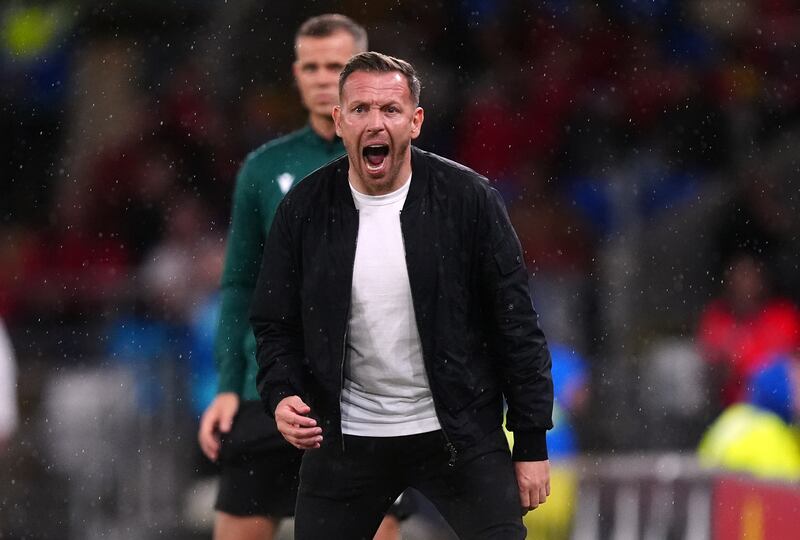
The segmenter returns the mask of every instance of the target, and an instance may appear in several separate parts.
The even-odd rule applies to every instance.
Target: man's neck
[[[412,174],[412,170],[410,162],[405,166],[403,166],[399,172],[393,178],[382,181],[365,181],[359,177],[351,167],[348,172],[348,179],[350,183],[356,190],[365,195],[376,196],[385,195],[393,192],[402,187]]]
[[[328,141],[332,141],[335,137],[335,127],[332,119],[325,119],[321,117],[313,115],[309,115],[309,123],[313,131],[319,135],[322,138]]]

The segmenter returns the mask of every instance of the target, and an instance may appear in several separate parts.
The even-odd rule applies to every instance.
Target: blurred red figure
[[[726,405],[743,400],[745,387],[743,383],[778,354],[794,352],[800,345],[800,311],[789,300],[769,295],[763,266],[750,254],[738,254],[733,257],[725,272],[723,293],[721,297],[712,301],[705,309],[700,320],[697,337],[698,343],[705,358],[711,364],[716,380],[720,382],[721,404]]]

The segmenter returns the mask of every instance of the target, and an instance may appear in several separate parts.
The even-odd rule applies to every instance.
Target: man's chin
[[[378,173],[373,173],[364,167],[359,173],[359,182],[362,188],[360,191],[364,190],[365,194],[374,194],[377,192],[383,191],[388,185],[389,181],[385,171]]]
[[[381,185],[387,181],[387,175],[385,170],[377,171],[371,171],[364,167],[362,179],[364,177],[372,185],[378,186]]]

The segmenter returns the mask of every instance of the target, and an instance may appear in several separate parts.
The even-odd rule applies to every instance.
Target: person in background
[[[702,438],[698,450],[699,461],[706,466],[751,474],[760,478],[793,481],[800,481],[800,433],[797,425],[800,420],[800,361],[796,355],[777,358],[773,363],[756,372],[747,385],[748,397],[746,402],[731,405],[714,421]]]
[[[344,153],[344,149],[335,132],[331,112],[338,101],[337,88],[339,73],[353,54],[367,49],[367,34],[363,28],[344,15],[328,14],[314,17],[303,23],[296,34],[293,73],[304,106],[308,111],[308,123],[305,127],[262,146],[248,156],[237,177],[231,223],[221,284],[221,310],[215,348],[219,377],[217,394],[202,416],[198,436],[200,447],[209,459],[220,462],[221,471],[214,530],[215,539],[262,540],[272,538],[281,518],[293,515],[294,511],[301,452],[284,441],[275,428],[275,422],[263,410],[255,385],[255,340],[246,318],[258,274],[264,242],[278,204],[293,185],[314,170]],[[387,518],[383,526],[388,538],[396,538],[399,529],[397,519]],[[269,259],[274,255],[266,252],[265,257]]]
[[[709,364],[712,393],[717,391],[721,405],[726,406],[745,398],[745,381],[770,361],[775,355],[792,353],[800,346],[800,310],[788,299],[770,295],[765,266],[754,256],[746,252],[739,252],[730,259],[725,271],[723,293],[706,307],[701,315],[696,337],[701,353]]]

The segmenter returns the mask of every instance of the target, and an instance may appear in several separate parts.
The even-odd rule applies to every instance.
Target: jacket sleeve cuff
[[[517,431],[514,432],[514,441],[512,457],[513,461],[543,461],[548,459],[546,439],[546,431],[540,431],[525,432]]]
[[[217,388],[217,393],[226,393],[231,392],[241,396],[242,392],[241,375],[237,373],[229,376],[220,376]]]

